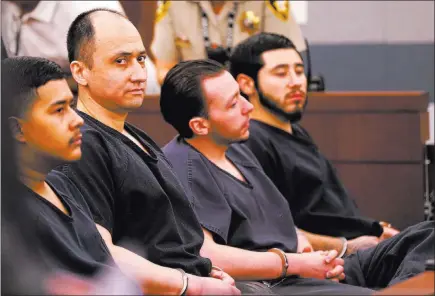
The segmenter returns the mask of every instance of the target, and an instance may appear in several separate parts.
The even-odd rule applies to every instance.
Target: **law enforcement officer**
[[[154,31],[154,37],[151,48],[156,59],[159,83],[162,83],[167,71],[179,61],[197,59],[210,58],[222,63],[227,62],[229,52],[232,47],[255,33],[266,31],[282,34],[292,40],[300,52],[305,50],[305,45],[301,30],[291,13],[291,4],[287,1],[159,1]]]

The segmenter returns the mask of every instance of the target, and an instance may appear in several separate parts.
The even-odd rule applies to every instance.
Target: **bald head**
[[[127,18],[123,17],[103,11],[99,11],[94,13],[90,16],[94,31],[94,44],[97,50],[104,45],[106,51],[109,44],[109,48],[122,44],[133,42],[137,43],[138,42],[142,43],[142,39],[137,29]]]
[[[131,23],[125,16],[118,12],[113,10],[101,8],[97,8],[83,13],[76,17],[76,18],[72,23],[68,31],[67,38],[67,43],[68,57],[70,62],[75,61],[75,60],[84,62],[89,67],[91,67],[93,62],[93,55],[95,51],[95,45],[97,29],[101,32],[103,30],[110,31],[115,23],[129,23],[130,26],[135,27]],[[104,25],[108,25],[109,21],[112,24],[105,28]]]

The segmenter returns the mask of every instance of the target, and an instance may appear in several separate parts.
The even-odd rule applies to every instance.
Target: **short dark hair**
[[[91,16],[94,12],[103,11],[109,12],[126,18],[124,15],[114,10],[109,9],[105,8],[97,8],[84,12],[77,16],[71,24],[68,31],[67,38],[67,43],[68,57],[70,63],[75,60],[80,60],[84,62],[87,66],[92,67],[92,56],[95,49],[95,42],[94,38],[95,34],[95,30],[91,20]]]
[[[189,122],[193,117],[200,116],[207,117],[207,111],[205,107],[206,103],[202,86],[202,82],[204,78],[213,77],[218,75],[227,69],[221,64],[212,60],[192,60],[190,61],[184,61],[179,63],[168,72],[161,87],[160,102],[161,112],[166,122],[170,124],[177,130],[181,137],[185,138],[189,138],[193,137],[193,133],[189,126]]]
[[[230,63],[229,70],[235,79],[236,77],[242,73],[247,75],[252,78],[257,86],[257,81],[258,71],[264,66],[264,62],[261,56],[264,52],[277,49],[293,49],[297,51],[295,46],[291,40],[284,36],[279,34],[262,32],[258,34],[253,35],[237,45],[232,51],[229,59]]]
[[[44,85],[49,81],[65,79],[66,75],[59,65],[54,62],[44,58],[23,56],[4,59],[1,63],[2,99],[2,109],[6,104],[10,104],[7,109],[10,110],[9,116],[20,117],[25,116],[25,113],[37,97],[37,88]]]

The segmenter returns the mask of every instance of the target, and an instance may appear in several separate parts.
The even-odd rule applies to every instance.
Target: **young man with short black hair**
[[[66,80],[66,75],[56,63],[42,58],[30,57],[5,58],[2,62],[2,113],[5,106],[9,111],[6,115],[12,138],[1,138],[5,141],[12,141],[16,157],[10,161],[16,163],[17,177],[23,186],[14,183],[16,195],[4,197],[8,199],[15,198],[14,204],[19,205],[21,209],[14,209],[14,213],[24,213],[25,217],[19,216],[11,217],[11,213],[7,213],[10,220],[20,220],[13,223],[33,232],[24,236],[25,242],[32,245],[30,256],[36,256],[34,261],[29,260],[28,270],[21,275],[15,273],[13,281],[23,281],[19,277],[31,274],[32,268],[38,268],[44,274],[33,277],[43,276],[39,284],[45,293],[53,293],[48,281],[58,279],[59,273],[66,273],[72,276],[79,276],[89,280],[104,272],[110,272],[120,283],[126,279],[115,264],[91,217],[89,209],[79,191],[62,173],[51,170],[58,165],[78,160],[81,156],[81,130],[83,119],[71,108],[73,97]],[[26,278],[26,284],[32,284],[35,278]],[[16,176],[10,176],[10,182],[14,180]],[[31,262],[36,262],[38,266],[33,266]],[[76,291],[72,285],[70,292]],[[136,287],[135,292],[141,291]],[[121,292],[127,293],[127,289]]]

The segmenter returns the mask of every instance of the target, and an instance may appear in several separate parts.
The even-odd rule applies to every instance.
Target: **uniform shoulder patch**
[[[171,4],[171,1],[157,1],[157,9],[155,18],[155,22],[157,23],[163,19],[166,15],[168,12],[169,8]]]
[[[288,0],[265,0],[266,4],[276,17],[283,21],[287,21],[289,16],[290,6],[290,4]]]

